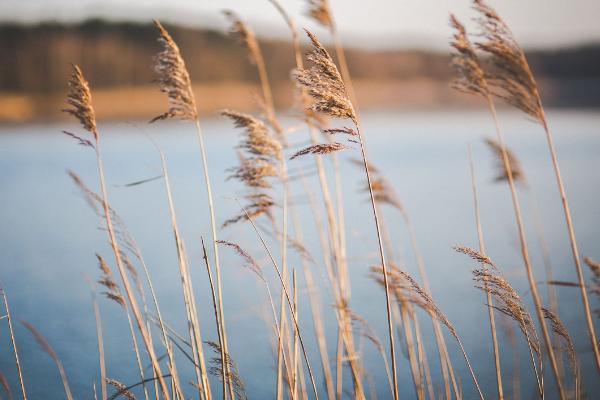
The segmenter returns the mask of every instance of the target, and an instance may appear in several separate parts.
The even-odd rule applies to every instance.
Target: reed
[[[74,65],[69,85],[69,92],[67,98],[68,108],[63,110],[78,119],[84,129],[93,136],[94,143],[86,139],[80,139],[77,135],[72,135],[87,146],[95,150],[97,168],[101,191],[101,200],[103,215],[109,242],[118,268],[128,301],[134,315],[138,329],[144,342],[145,347],[150,357],[151,363],[160,385],[162,394],[166,399],[170,399],[165,381],[142,317],[127,274],[126,268],[122,260],[121,251],[113,225],[106,186],[100,147],[100,136],[97,128],[95,114],[92,103],[92,97],[88,82],[86,81],[80,68]]]
[[[390,348],[390,356],[392,365],[394,388],[394,399],[398,400],[397,371],[395,354],[393,322],[391,312],[391,303],[389,289],[387,281],[387,272],[379,219],[374,196],[371,186],[371,178],[368,163],[365,140],[358,126],[358,120],[351,102],[347,94],[342,78],[328,53],[313,34],[307,31],[308,36],[312,42],[313,50],[308,56],[309,60],[313,62],[314,66],[307,70],[298,70],[295,75],[298,84],[307,88],[309,93],[313,98],[312,110],[318,113],[323,113],[335,118],[348,119],[354,123],[359,142],[371,198],[371,202],[378,240],[380,259],[383,271],[386,300],[386,306],[388,325],[388,332]]]
[[[590,343],[593,351],[597,368],[600,372],[600,352],[596,336],[587,293],[584,287],[585,281],[577,244],[573,223],[552,134],[550,130],[536,80],[524,52],[506,23],[493,9],[481,0],[474,0],[474,8],[480,14],[479,24],[484,38],[477,43],[477,47],[489,56],[494,70],[491,74],[490,85],[495,90],[491,93],[525,113],[541,125],[544,131],[560,196],[569,238],[570,246],[580,290]],[[538,318],[543,326],[544,338],[548,336],[543,319],[542,313],[538,310]],[[553,357],[553,350],[547,349],[552,363]],[[552,364],[557,381],[559,381],[554,363]],[[564,395],[562,391],[558,382],[560,393]]]
[[[542,303],[535,280],[529,254],[521,208],[513,176],[513,171],[504,141],[493,99],[494,92],[493,79],[489,79],[482,67],[474,48],[468,38],[464,27],[455,17],[451,16],[451,23],[456,31],[452,45],[456,49],[457,53],[453,59],[455,67],[459,73],[459,77],[455,84],[456,88],[465,92],[481,96],[486,102],[494,121],[498,143],[502,152],[502,159],[508,182],[513,206],[519,239],[521,253],[534,303],[537,317],[539,322],[554,376],[561,398],[565,397],[564,391],[552,342],[545,321],[542,309]],[[476,0],[474,4],[475,9],[483,15],[479,22],[486,38],[502,39],[495,31],[504,23],[496,19],[496,14],[482,3]],[[521,108],[532,106],[526,97],[527,93],[511,100]],[[477,47],[484,50],[490,48],[491,44],[476,43]],[[512,83],[507,83],[507,88],[517,90]],[[501,63],[497,67],[512,68]],[[507,45],[497,43],[498,47]]]

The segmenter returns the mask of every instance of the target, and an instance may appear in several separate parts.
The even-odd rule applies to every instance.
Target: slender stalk
[[[540,106],[541,118],[554,170],[559,191],[570,242],[570,246],[574,262],[581,295],[588,332],[598,371],[600,372],[600,352],[594,326],[588,297],[585,285],[585,280],[578,250],[571,214],[565,189],[559,165],[553,138],[549,129],[543,106]]]
[[[99,135],[95,135],[96,151],[96,158],[102,197],[102,202],[108,237],[123,284],[127,298],[131,307],[137,325],[149,355],[152,366],[158,379],[163,397],[168,400],[170,398],[166,384],[152,344],[149,339],[144,323],[135,298],[122,260],[120,251],[115,232],[113,227],[104,174],[104,170],[101,156]]]
[[[134,328],[130,313],[127,307],[125,307],[125,310],[128,322],[128,325],[132,339],[135,357],[136,357],[136,361],[141,380],[143,388],[144,394],[145,399],[148,400],[148,393],[145,381],[144,370],[141,359],[137,338],[136,337]]]
[[[21,366],[16,344],[15,336],[13,331],[12,320],[8,303],[7,297],[4,289],[0,289],[0,293],[2,294],[7,317],[7,321],[13,349],[13,353],[15,358],[15,362],[19,379],[19,382],[23,400],[27,400],[26,390],[25,388]]]
[[[380,223],[377,211],[376,203],[373,191],[367,156],[366,151],[365,140],[361,131],[356,125],[362,156],[362,160],[363,162],[369,190],[373,214],[378,240],[380,260],[382,265],[384,285],[386,300],[386,305],[390,351],[390,355],[392,363],[393,380],[394,386],[393,396],[395,400],[398,400],[398,390],[397,371],[395,355],[394,334],[391,306],[390,292],[388,280],[388,273],[383,246],[382,236],[381,232]]]
[[[491,293],[484,287],[487,297],[487,306],[491,332],[495,367],[496,371],[496,375],[498,398],[502,400],[504,397],[499,352],[494,314],[493,301]],[[485,254],[485,247],[481,219],[478,195],[477,190],[477,185],[471,147],[468,147],[469,162],[471,177],[472,188],[476,222],[476,226],[479,244],[479,249],[482,254]]]
[[[502,156],[504,165],[508,179],[518,232],[522,257],[524,262],[528,280],[538,319],[542,332],[547,352],[558,389],[560,398],[565,400],[565,393],[561,377],[558,368],[558,364],[543,312],[541,299],[539,295],[530,260],[521,212],[520,205],[514,181],[512,170],[500,128],[495,106],[490,95],[487,95],[488,107],[494,120],[496,130],[497,138],[502,150]]]

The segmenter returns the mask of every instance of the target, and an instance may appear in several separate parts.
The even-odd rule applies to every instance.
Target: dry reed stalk
[[[551,158],[563,209],[569,237],[570,245],[582,299],[588,332],[597,367],[600,371],[600,351],[596,336],[587,293],[584,287],[585,280],[579,254],[570,210],[552,135],[549,128],[541,98],[535,78],[523,50],[519,45],[505,21],[489,6],[481,0],[474,0],[474,8],[481,16],[479,22],[483,35],[483,40],[476,45],[490,57],[490,61],[496,70],[492,72],[491,87],[496,90],[493,94],[527,114],[543,126],[549,151]],[[544,316],[538,311],[538,318],[542,321]],[[553,352],[549,349],[550,358],[553,359]],[[553,371],[557,374],[556,368],[553,363]],[[544,337],[548,336],[544,327]]]
[[[298,70],[295,75],[296,79],[300,85],[307,88],[314,101],[312,108],[314,112],[321,112],[333,117],[351,120],[355,126],[360,146],[371,199],[371,203],[378,241],[380,259],[383,271],[386,300],[386,307],[388,326],[388,332],[390,348],[390,356],[392,365],[394,388],[394,399],[398,400],[397,371],[395,356],[394,335],[393,322],[391,312],[391,302],[387,277],[387,267],[385,259],[379,218],[377,212],[376,201],[371,186],[371,176],[368,166],[368,160],[365,140],[358,126],[356,114],[348,95],[342,78],[328,53],[313,34],[307,31],[313,46],[313,50],[307,57],[313,62],[314,66],[307,70]]]
[[[78,66],[73,66],[73,72],[69,82],[69,91],[66,102],[72,107],[64,111],[76,117],[82,125],[93,137],[95,142],[93,146],[96,156],[96,161],[101,191],[101,199],[108,239],[111,246],[123,285],[146,349],[150,357],[151,363],[160,383],[162,394],[166,399],[170,399],[160,366],[154,351],[153,345],[148,335],[123,262],[121,256],[121,252],[113,226],[105,180],[100,147],[100,136],[97,129],[89,85]]]
[[[534,277],[528,249],[520,205],[512,173],[513,172],[500,127],[493,99],[492,87],[482,68],[478,58],[471,44],[466,35],[464,27],[452,16],[450,21],[458,31],[452,44],[459,54],[454,57],[454,63],[461,75],[456,84],[457,88],[466,92],[482,96],[486,101],[494,121],[498,142],[502,150],[502,156],[505,170],[507,175],[519,238],[520,246],[530,288],[534,302],[537,317],[540,324],[551,366],[561,399],[566,398],[550,336],[545,321],[542,309],[542,304]],[[495,33],[485,31],[499,27],[498,22],[505,26],[503,22],[495,19],[496,13],[491,11],[479,1],[475,0],[475,8],[486,16],[480,22],[486,35],[493,35],[496,39],[500,39]],[[522,96],[513,101],[523,102],[519,107],[527,107],[528,99]],[[490,46],[478,43],[478,48],[488,48]],[[509,84],[512,90],[520,89]]]
[[[3,297],[4,305],[6,313],[6,317],[10,335],[12,348],[15,360],[15,363],[19,380],[20,387],[23,400],[27,400],[27,396],[21,366],[16,344],[12,323],[12,320],[10,310],[6,293],[4,289],[0,289],[0,293]]]
[[[149,272],[148,267],[134,238],[129,233],[123,221],[116,211],[109,206],[109,210],[113,220],[118,227],[116,232],[123,247],[132,252],[143,268],[148,285],[150,289],[153,302],[157,315],[157,319],[163,336],[163,340],[169,359],[169,371],[173,386],[178,398],[183,396],[181,392],[179,381],[174,364],[174,360],[172,350],[168,344],[168,340],[165,326],[157,299],[155,290]],[[103,201],[101,197],[86,186],[82,179],[72,171],[67,171],[75,184],[81,191],[90,206],[100,218],[104,219],[104,212],[97,207],[102,208]],[[124,301],[121,295],[115,297],[116,293],[109,291],[113,296],[103,293],[111,299],[119,303],[119,296],[121,301]],[[100,263],[101,270],[111,272],[108,268],[104,269]],[[146,327],[150,338],[150,328]],[[156,379],[153,384],[158,385],[158,379]],[[109,284],[108,286],[104,285],[105,287],[109,288],[113,285]]]
[[[457,250],[470,256],[481,263],[481,265],[488,265],[495,269],[495,266],[489,257],[485,255],[485,246],[482,226],[481,221],[481,217],[477,187],[477,182],[476,178],[471,146],[469,144],[468,151],[471,180],[476,227],[479,245],[479,253],[474,257],[469,251],[462,248]],[[504,398],[504,391],[502,383],[502,377],[498,342],[497,338],[496,325],[494,314],[493,300],[490,292],[485,289],[487,300],[487,308],[492,340],[496,378],[498,398],[501,400]]]
[[[182,286],[183,298],[185,304],[189,335],[192,348],[198,387],[201,388],[201,392],[207,400],[211,399],[211,393],[205,361],[202,349],[202,343],[200,329],[195,308],[195,304],[187,260],[184,247],[178,226],[172,194],[169,176],[164,156],[161,152],[161,163],[171,222],[171,227],[173,231],[177,252],[179,269]],[[226,396],[226,385],[228,378],[229,371],[222,371],[224,396]],[[226,369],[226,361],[220,365]]]
[[[159,32],[159,42],[162,46],[162,50],[156,57],[155,69],[159,77],[159,84],[161,91],[167,94],[169,102],[169,111],[154,119],[175,118],[194,122],[201,157],[211,224],[211,230],[213,242],[214,262],[216,271],[219,306],[219,315],[222,332],[223,343],[221,347],[223,360],[228,350],[222,294],[221,276],[217,240],[217,233],[211,181],[208,171],[208,164],[202,131],[189,75],[184,60],[178,47],[169,34],[159,22],[155,20],[155,24]],[[224,388],[228,386],[230,395],[234,399],[232,384],[227,384],[227,373],[223,383]],[[226,368],[228,363],[223,362]]]
[[[57,354],[44,337],[33,325],[25,321],[21,320],[21,323],[31,332],[39,346],[52,358],[58,369],[65,392],[67,400],[73,400],[72,394],[69,385],[67,377],[62,363]]]

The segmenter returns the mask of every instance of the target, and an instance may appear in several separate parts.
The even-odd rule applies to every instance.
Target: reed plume
[[[474,7],[480,16],[477,20],[483,39],[477,42],[476,46],[490,58],[491,70],[488,74],[490,84],[494,89],[494,95],[527,114],[542,126],[544,130],[560,196],[569,238],[570,246],[581,295],[589,338],[594,355],[597,368],[600,372],[600,351],[591,314],[588,296],[585,287],[585,281],[566,192],[561,174],[553,138],[549,128],[541,98],[535,78],[524,53],[505,21],[498,15],[496,11],[481,0],[474,0]],[[546,343],[553,366],[553,370],[563,399],[564,394],[559,382],[558,371],[556,371],[553,353],[550,344]],[[544,327],[544,336],[547,342],[547,330],[544,325],[542,312],[538,310],[538,318]],[[537,308],[541,307],[538,303]]]
[[[123,383],[115,379],[110,378],[106,378],[106,383],[107,383],[115,388],[117,393],[119,397],[123,397],[129,400],[136,400],[136,397],[127,388]]]
[[[545,316],[550,322],[553,331],[561,340],[563,344],[559,346],[559,350],[565,353],[570,367],[574,375],[575,395],[575,399],[579,398],[579,369],[575,347],[572,339],[566,327],[556,313],[548,309],[543,309]]]
[[[521,183],[526,186],[526,177],[524,171],[521,166],[520,162],[513,152],[505,146],[501,146],[499,142],[491,138],[486,138],[485,143],[495,156],[496,164],[496,171],[497,169],[495,180],[498,181],[508,181],[508,172],[505,167],[503,160],[503,153],[506,152],[508,158],[513,180],[518,183]]]
[[[84,129],[90,133],[96,138],[98,137],[98,130],[97,130],[95,113],[92,104],[92,97],[89,84],[84,77],[80,68],[76,65],[72,65],[72,74],[68,82],[67,104],[71,107],[62,110],[62,111],[71,115],[78,119]]]
[[[335,142],[331,142],[333,143],[328,143],[312,145],[296,152],[290,158],[290,160],[309,154],[318,155],[328,154],[349,148],[347,146],[341,143]]]
[[[314,19],[318,23],[327,28],[331,28],[333,24],[333,20],[330,12],[329,5],[327,0],[308,0],[307,15]]]
[[[254,34],[244,22],[231,10],[224,10],[223,13],[231,23],[229,31],[237,37],[246,48],[250,61],[256,65],[260,58],[260,48],[257,40]]]
[[[454,246],[453,248],[456,252],[464,254],[468,256],[475,261],[479,263],[484,264],[494,269],[498,269],[490,258],[481,252],[466,246]]]
[[[212,357],[210,360],[211,365],[208,370],[212,375],[217,377],[221,380],[225,379],[222,374],[226,370],[228,374],[227,380],[232,382],[235,393],[237,397],[243,400],[247,399],[245,391],[245,385],[239,373],[237,366],[229,354],[226,354],[225,362],[229,365],[227,368],[223,368],[222,364],[222,360],[220,356],[221,352],[221,347],[218,343],[211,341],[204,342],[213,350],[217,357]]]
[[[311,106],[312,111],[325,114],[335,118],[349,119],[356,124],[357,118],[351,101],[346,89],[343,79],[331,57],[327,51],[319,41],[315,35],[306,30],[308,36],[312,43],[312,50],[307,55],[308,60],[314,65],[307,69],[299,69],[294,72],[294,76],[299,85],[305,87],[313,98],[314,102]]]
[[[52,359],[55,363],[58,369],[65,392],[67,400],[73,400],[72,394],[64,368],[62,363],[60,359],[57,354],[45,338],[33,325],[25,321],[20,321],[31,333],[38,344]]]
[[[165,93],[168,97],[169,107],[168,111],[152,119],[151,122],[171,118],[191,121],[195,121],[198,117],[194,96],[191,84],[191,80],[179,48],[170,35],[158,20],[154,20],[154,23],[159,32],[159,36],[158,41],[163,49],[155,56],[155,60],[154,69],[158,76],[157,80],[161,92]]]
[[[237,244],[235,243],[223,240],[219,240],[218,243],[227,247],[232,248],[245,262],[243,266],[253,272],[258,277],[264,282],[265,278],[262,270],[254,258]]]

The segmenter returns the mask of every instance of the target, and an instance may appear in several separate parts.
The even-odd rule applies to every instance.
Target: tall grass
[[[308,0],[308,15],[331,33],[336,61],[315,34],[306,30],[310,50],[304,58],[297,24],[278,0],[269,0],[290,31],[295,67],[290,84],[296,88],[299,100],[293,114],[308,134],[302,141],[290,140],[289,136],[303,133],[285,125],[276,105],[258,38],[232,10],[225,13],[256,69],[259,115],[227,110],[221,111],[241,132],[237,148],[240,163],[228,171],[244,187],[238,213],[221,223],[222,230],[236,223],[250,229],[273,269],[274,277],[264,272],[262,264],[236,242],[220,239],[208,161],[211,150],[206,148],[191,79],[182,54],[173,36],[156,20],[160,50],[154,62],[159,88],[167,97],[167,110],[152,120],[179,119],[194,125],[202,164],[203,187],[206,192],[212,258],[201,234],[201,258],[210,290],[210,320],[214,320],[218,341],[202,339],[202,304],[197,301],[198,285],[192,278],[193,259],[188,255],[176,208],[165,156],[159,148],[161,173],[177,259],[176,274],[181,283],[182,309],[161,312],[150,270],[135,241],[110,203],[101,150],[102,137],[97,125],[90,87],[79,67],[73,66],[65,112],[76,118],[88,136],[64,132],[82,145],[94,151],[99,191],[94,193],[74,172],[69,175],[101,219],[120,280],[114,277],[108,262],[98,254],[102,295],[121,306],[127,317],[139,382],[123,382],[107,377],[102,314],[94,292],[93,306],[99,357],[100,392],[102,399],[134,398],[183,400],[192,396],[207,400],[220,395],[224,400],[250,397],[228,342],[223,296],[228,284],[221,275],[220,246],[238,254],[238,264],[253,273],[265,291],[270,324],[267,331],[275,343],[274,372],[260,382],[265,386],[272,385],[275,399],[366,398],[381,389],[372,385],[373,374],[386,377],[390,398],[397,400],[412,392],[420,399],[486,397],[466,350],[474,343],[465,342],[442,308],[452,309],[452,305],[435,303],[413,221],[391,185],[369,157],[349,68],[328,0]],[[534,118],[544,129],[560,194],[578,282],[567,284],[580,289],[593,355],[600,368],[600,360],[587,292],[599,293],[600,265],[586,258],[595,280],[585,283],[571,216],[552,138],[536,82],[523,51],[500,16],[483,1],[474,0],[480,34],[473,43],[461,22],[451,15],[453,61],[458,73],[456,88],[483,98],[495,127],[496,141],[488,140],[500,167],[497,180],[508,183],[522,259],[537,318],[537,326],[521,295],[487,253],[474,166],[470,149],[469,161],[478,250],[461,245],[454,248],[477,264],[472,273],[475,288],[484,292],[491,345],[489,360],[494,368],[495,394],[488,397],[508,398],[504,347],[517,351],[518,344],[510,328],[505,335],[512,341],[502,346],[497,322],[515,321],[527,346],[538,397],[558,395],[561,399],[585,397],[579,361],[584,349],[577,349],[558,312],[559,298],[549,289],[549,308],[543,304],[529,251],[523,213],[515,184],[525,179],[519,162],[506,145],[495,101],[498,97]],[[351,293],[342,176],[350,174],[337,156],[350,149],[361,154],[355,162],[361,169],[374,229],[367,237],[376,239],[376,256],[369,257],[371,276],[383,289],[386,304],[372,303],[371,311],[385,317],[386,345],[366,317],[358,314]],[[402,265],[393,227],[398,216],[406,230],[422,283],[417,282]],[[56,364],[67,399],[73,398],[65,369],[57,353],[33,325],[23,322],[38,343]],[[433,337],[437,346],[441,379],[432,371],[421,316],[433,321]],[[6,294],[2,293],[22,398],[28,399]],[[441,328],[445,327],[457,344],[468,371],[467,380],[456,371]],[[320,248],[319,257],[313,257],[304,239],[307,222],[313,222]],[[301,160],[311,157],[314,161],[321,201],[310,186]],[[549,282],[553,282],[550,257],[540,223],[537,225]],[[295,188],[308,200],[312,221],[301,220]],[[176,312],[184,316],[187,331],[184,336],[167,324]],[[518,361],[515,357],[511,398],[518,398],[521,384]],[[556,385],[556,394],[546,385],[544,364],[547,355]],[[366,364],[366,344],[373,346],[382,361]],[[320,288],[325,286],[331,307],[322,307]],[[410,374],[412,388],[401,387],[402,373]],[[383,213],[383,205],[392,207],[396,219]],[[300,313],[304,303],[310,306],[310,318]],[[272,288],[280,288],[278,303],[273,297]],[[182,378],[192,374],[195,379],[188,385]],[[311,366],[318,355],[320,372]],[[144,272],[145,283],[137,276],[140,266]],[[329,317],[336,332],[327,332]],[[10,394],[10,388],[0,373],[0,380]],[[352,377],[351,384],[344,384],[344,375]],[[146,287],[153,301],[146,304]],[[231,330],[230,335],[250,334]],[[471,380],[469,392],[463,381]],[[271,249],[279,247],[279,258]],[[566,389],[572,380],[573,391]]]

